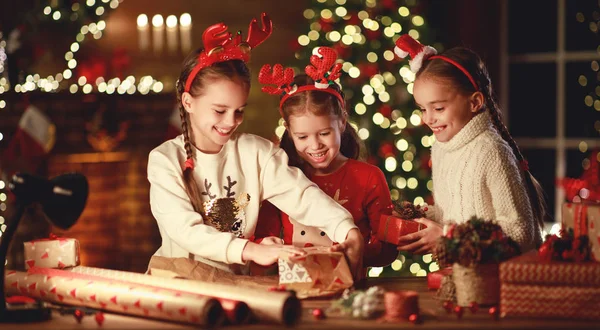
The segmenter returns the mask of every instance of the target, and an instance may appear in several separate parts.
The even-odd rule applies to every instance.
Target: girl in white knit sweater
[[[442,234],[442,225],[465,222],[473,216],[484,219],[497,221],[506,233],[519,244],[523,252],[541,244],[541,227],[547,214],[542,192],[540,186],[528,170],[527,163],[502,121],[487,69],[478,55],[466,48],[453,48],[440,55],[431,47],[422,45],[406,34],[397,39],[395,51],[401,58],[411,54],[410,68],[415,74],[413,93],[416,103],[422,111],[422,120],[434,133],[436,140],[431,149],[434,205],[429,208],[426,218],[416,220],[426,225],[426,229],[402,237],[398,249],[421,254],[431,252],[437,240]]]

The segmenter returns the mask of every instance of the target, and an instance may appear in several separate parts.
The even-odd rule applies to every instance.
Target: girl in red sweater
[[[398,252],[393,245],[378,241],[376,237],[380,216],[391,207],[391,199],[389,189],[383,173],[379,168],[358,160],[360,149],[359,139],[353,127],[349,124],[343,92],[334,80],[339,77],[341,65],[335,63],[337,55],[333,49],[326,47],[319,47],[311,60],[312,65],[306,67],[306,74],[299,74],[294,77],[293,70],[289,68],[284,70],[280,65],[275,65],[272,72],[270,66],[265,65],[260,72],[259,81],[264,84],[277,85],[263,87],[263,91],[272,94],[280,94],[280,112],[285,122],[285,131],[281,139],[280,146],[289,155],[289,165],[298,167],[327,194],[351,213],[365,240],[363,267],[386,266],[396,259]],[[301,247],[312,246],[331,246],[335,244],[319,228],[303,226],[268,203],[263,203],[259,216],[259,224],[255,233],[257,240],[266,237],[276,243],[282,243],[276,237],[280,237],[283,230],[283,243]]]

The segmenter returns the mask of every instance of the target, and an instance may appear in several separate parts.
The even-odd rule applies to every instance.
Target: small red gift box
[[[379,240],[398,245],[400,237],[408,234],[413,233],[426,228],[426,225],[420,223],[412,220],[407,220],[391,215],[381,215],[378,229],[377,236]]]

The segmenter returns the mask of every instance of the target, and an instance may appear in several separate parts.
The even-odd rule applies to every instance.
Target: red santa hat
[[[25,164],[30,168],[22,169],[10,169],[13,170],[20,170],[35,171],[39,161],[45,157],[50,152],[54,145],[55,141],[55,126],[45,114],[33,105],[29,105],[24,112],[18,124],[17,129],[12,138],[6,150],[2,153],[2,158],[6,166],[19,160],[19,163]]]
[[[430,46],[425,46],[407,34],[403,34],[396,40],[395,44],[394,53],[401,58],[405,58],[408,54],[413,59],[409,61],[410,70],[414,73],[418,72],[422,65],[423,61],[432,56],[437,54],[436,49]]]

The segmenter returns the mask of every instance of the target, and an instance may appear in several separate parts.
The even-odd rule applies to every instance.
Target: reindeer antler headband
[[[250,56],[250,51],[260,44],[270,36],[272,32],[272,22],[266,13],[261,13],[262,28],[259,28],[258,23],[256,19],[252,19],[249,25],[248,34],[246,41],[242,41],[242,35],[240,30],[234,38],[228,31],[228,27],[223,23],[219,23],[208,27],[204,32],[202,37],[204,46],[204,50],[199,54],[197,64],[192,70],[187,78],[184,91],[189,92],[193,81],[199,71],[216,63],[231,60],[241,60],[248,63]]]
[[[340,102],[343,108],[345,107],[345,102],[341,94],[336,90],[330,87],[341,76],[342,63],[336,63],[337,57],[337,53],[333,48],[325,47],[318,47],[313,50],[313,54],[310,58],[310,64],[306,66],[305,73],[315,81],[314,85],[297,86],[293,83],[294,77],[294,70],[291,68],[285,68],[280,64],[275,64],[272,69],[269,64],[264,65],[259,72],[259,82],[264,85],[261,91],[273,95],[283,95],[280,101],[279,109],[281,109],[285,101],[291,96],[304,91],[315,90],[325,92],[334,95]]]
[[[413,59],[408,62],[412,73],[417,73],[425,60],[434,59],[439,59],[444,61],[453,65],[465,74],[465,75],[469,80],[476,91],[480,90],[479,89],[471,74],[459,63],[443,55],[436,55],[437,51],[431,46],[425,46],[407,34],[403,34],[396,41],[396,46],[394,49],[395,54],[402,58],[404,58],[409,55]]]

